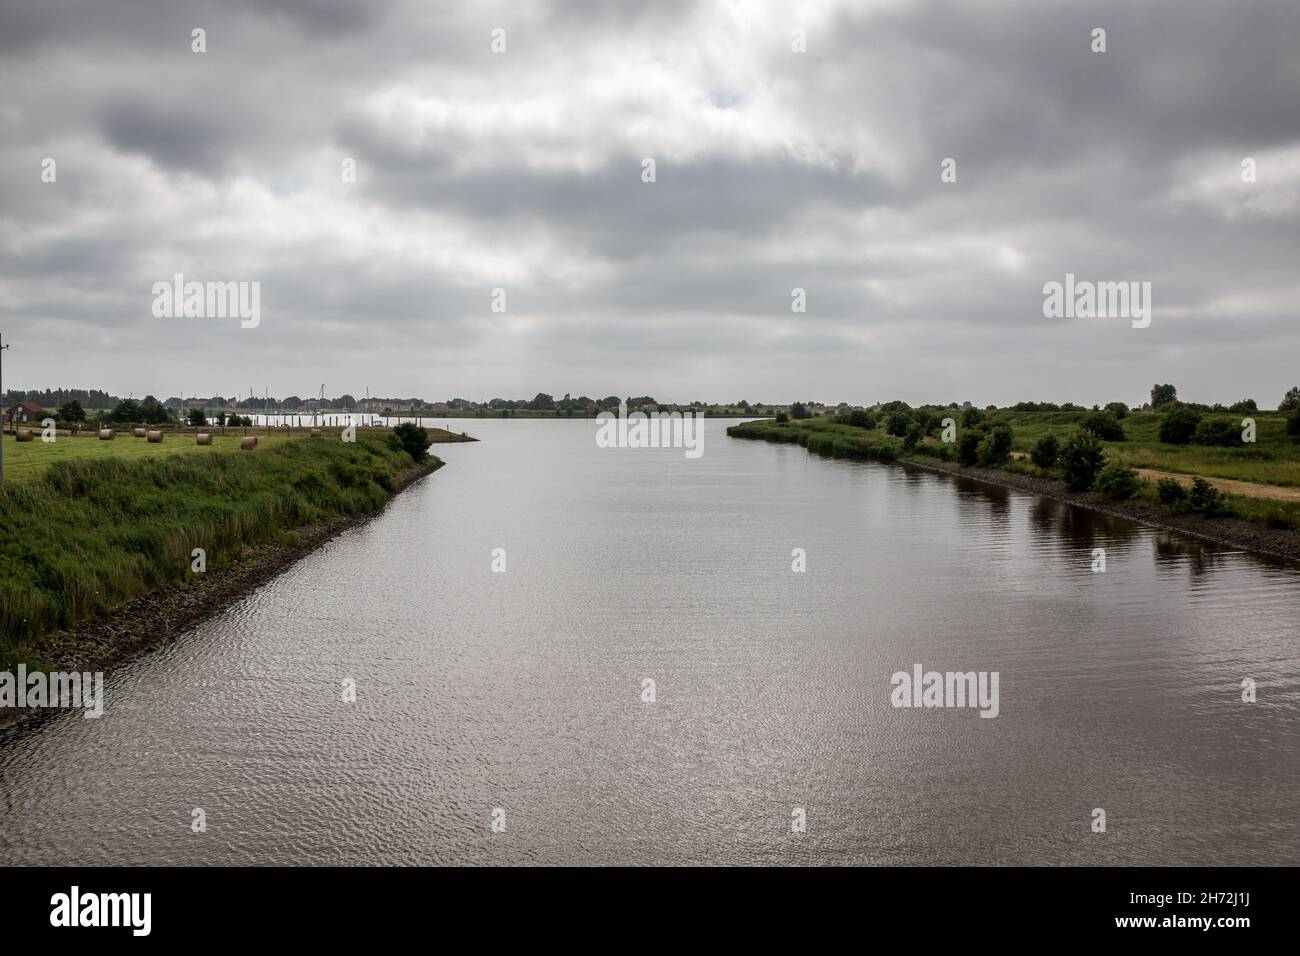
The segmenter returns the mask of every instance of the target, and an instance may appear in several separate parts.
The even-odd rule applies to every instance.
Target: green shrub
[[[1193,479],[1193,485],[1187,499],[1187,509],[1193,513],[1208,517],[1227,514],[1226,496],[1205,479],[1198,476]]]
[[[909,424],[903,437],[903,448],[908,451],[915,449],[920,443],[925,434],[923,426],[918,422],[914,421]]]
[[[788,413],[784,411],[777,411],[775,418],[776,423],[781,424],[790,422],[790,417]]]
[[[1006,463],[1009,457],[1013,440],[1013,435],[1011,427],[1002,423],[995,426],[980,442],[977,448],[977,457],[980,465],[987,467],[997,467]]]
[[[394,427],[391,438],[396,439],[396,446],[406,451],[416,463],[421,463],[428,457],[429,437],[425,429],[411,422],[406,422]]]
[[[1204,446],[1219,446],[1226,447],[1241,446],[1240,425],[1234,420],[1222,418],[1211,418],[1200,421],[1195,430],[1191,439],[1192,444]]]
[[[892,436],[901,437],[905,436],[909,425],[911,424],[911,416],[906,412],[899,410],[890,412],[886,420],[886,432]]]
[[[1296,441],[1300,443],[1300,406],[1292,411],[1287,420],[1286,427],[1286,434]]]
[[[1059,458],[1067,486],[1072,491],[1084,491],[1090,488],[1105,463],[1105,456],[1100,440],[1092,432],[1081,430],[1070,436],[1060,450]]]
[[[1044,469],[1052,468],[1056,464],[1060,448],[1060,444],[1055,434],[1049,433],[1038,440],[1031,449],[1031,460],[1037,466]]]
[[[1200,413],[1186,405],[1174,405],[1161,419],[1158,430],[1160,441],[1167,444],[1185,445],[1190,443],[1201,420]]]
[[[1124,442],[1126,437],[1124,430],[1118,420],[1111,414],[1107,412],[1097,411],[1086,416],[1080,424],[1081,428],[1091,432],[1104,441]]]
[[[1142,482],[1136,471],[1119,461],[1113,461],[1106,464],[1096,476],[1094,489],[1113,501],[1126,501],[1137,495],[1141,489]]]
[[[984,435],[983,431],[972,429],[962,431],[958,438],[957,445],[957,461],[963,466],[972,466],[977,463],[979,456],[979,447]]]
[[[1121,420],[1127,416],[1129,412],[1128,406],[1123,402],[1112,402],[1105,405],[1105,410],[1109,411],[1114,416],[1116,420]]]
[[[849,413],[848,422],[852,426],[865,429],[874,429],[876,426],[876,419],[868,412],[861,409],[856,409]]]
[[[1158,499],[1161,504],[1175,511],[1182,511],[1186,506],[1187,490],[1179,481],[1170,477],[1164,477],[1157,482],[1156,489]]]

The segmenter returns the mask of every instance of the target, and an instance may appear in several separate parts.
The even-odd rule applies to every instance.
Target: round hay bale
[[[34,440],[32,429],[26,429],[20,428],[16,430],[16,441],[21,442],[30,442]]]
[[[196,433],[196,444],[210,446],[212,443],[212,437],[211,433]]]
[[[159,430],[149,430],[147,433],[147,441],[150,443],[161,443],[163,440],[163,432]]]
[[[258,440],[256,436],[241,437],[240,448],[244,450],[250,450],[256,447]]]
[[[312,428],[310,431],[310,437],[316,438],[322,436],[322,430],[319,428]]]
[[[133,427],[132,432],[133,437],[139,438],[147,436],[147,430],[142,427]]]
[[[98,436],[99,440],[113,440],[115,433],[113,429],[100,429],[98,432]]]

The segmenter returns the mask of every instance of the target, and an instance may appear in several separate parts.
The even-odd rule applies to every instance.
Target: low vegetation
[[[391,495],[404,474],[413,473],[428,452],[416,430],[401,434],[359,432],[355,443],[297,437],[251,453],[161,454],[145,457],[69,458],[52,462],[37,476],[0,485],[0,664],[19,658],[23,640],[100,615],[161,585],[199,584],[203,576],[193,571],[194,548],[204,549],[207,570],[216,569],[250,546],[292,539],[298,529],[326,520],[375,512]],[[129,438],[101,445],[133,445]]]

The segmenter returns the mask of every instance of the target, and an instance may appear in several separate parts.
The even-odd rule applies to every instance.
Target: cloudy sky
[[[1060,2],[584,2],[436,3],[402,0],[0,0],[0,332],[4,332],[6,387],[96,386],[124,394],[330,393],[485,398],[563,392],[749,401],[1142,401],[1154,381],[1173,381],[1187,399],[1276,403],[1300,372],[1300,5],[1291,0]],[[1043,285],[1071,273],[1088,280],[1152,282],[1152,325],[1136,330],[1126,318],[1044,318]],[[154,316],[152,285],[179,273],[191,280],[260,282],[262,322]],[[807,312],[791,312],[792,289],[805,289]],[[1106,29],[1106,53],[1092,52],[1094,27]],[[941,182],[943,159],[956,160],[956,182]],[[206,53],[192,52],[194,28],[205,30]],[[1256,182],[1242,182],[1244,158],[1255,159]],[[491,310],[495,288],[506,290],[506,312]],[[44,159],[55,159],[55,182],[42,181]],[[644,159],[655,160],[655,182],[643,182]]]

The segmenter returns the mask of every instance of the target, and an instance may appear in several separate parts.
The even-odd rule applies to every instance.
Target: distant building
[[[45,409],[40,405],[25,401],[12,406],[4,411],[4,422],[16,424],[40,420],[45,417]]]

